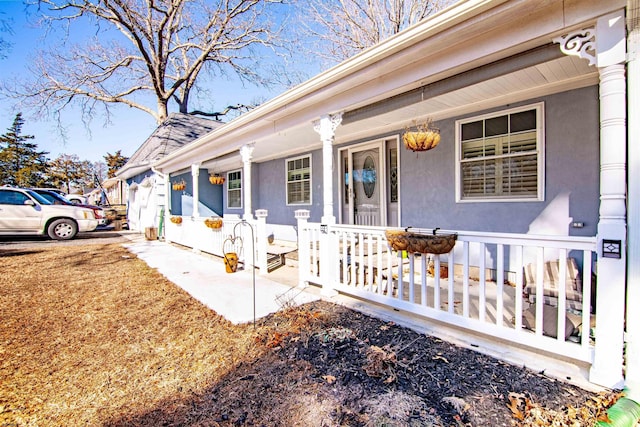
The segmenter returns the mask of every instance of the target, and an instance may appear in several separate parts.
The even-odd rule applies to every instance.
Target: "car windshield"
[[[52,205],[53,203],[34,191],[30,190],[25,190],[31,197],[37,200],[40,204],[47,205]]]

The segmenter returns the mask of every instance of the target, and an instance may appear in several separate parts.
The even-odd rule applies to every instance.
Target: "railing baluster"
[[[559,286],[558,290],[557,331],[557,341],[565,342],[566,309],[567,267],[567,249],[559,249]]]
[[[448,279],[448,313],[454,313],[455,295],[455,290],[454,267],[454,253],[453,251],[449,254],[448,261],[448,272],[449,270]]]
[[[543,292],[544,280],[544,266],[545,262],[544,257],[544,247],[538,247],[537,250],[536,273],[536,300],[535,329],[535,334],[542,337],[543,331],[543,316],[544,296]]]
[[[428,305],[427,298],[427,270],[428,258],[426,254],[420,254],[421,266],[421,270],[420,274],[421,278],[421,305],[426,306]]]
[[[479,281],[478,312],[479,320],[483,322],[486,320],[486,250],[485,252],[486,246],[484,243],[480,243],[479,246]]]
[[[440,255],[436,254],[434,257],[434,294],[433,307],[437,309],[439,308],[441,303],[440,290],[440,284],[441,280],[440,276],[441,264]]]
[[[398,275],[397,273],[398,279],[398,293],[397,298],[402,299],[403,292],[404,288],[403,265],[403,255],[402,251],[398,251]]]
[[[496,253],[497,259],[497,270],[496,279],[497,283],[496,312],[496,324],[500,327],[504,326],[504,244],[498,244]]]
[[[523,299],[523,276],[524,278],[523,246],[515,246],[516,254],[516,280],[515,303],[515,331],[522,331],[522,321]]]
[[[415,257],[413,253],[409,253],[409,266],[410,270],[409,275],[409,294],[408,299],[409,297],[409,302],[414,303],[415,301],[415,265],[414,267],[415,261]]]
[[[364,288],[365,286],[364,274],[365,270],[364,259],[364,254],[365,246],[364,237],[363,233],[358,233],[358,248],[357,246],[358,254],[358,263],[357,268],[358,276],[358,280],[356,284],[356,287]]]
[[[469,242],[465,241],[463,245],[463,317],[468,318],[469,316]]]
[[[366,265],[367,269],[366,279],[367,283],[367,287],[366,287],[368,291],[372,291],[373,287],[373,281],[374,277],[373,272],[373,239],[371,235],[368,235],[366,239],[367,241],[367,253],[366,257],[367,261]],[[364,270],[364,265],[363,268]]]

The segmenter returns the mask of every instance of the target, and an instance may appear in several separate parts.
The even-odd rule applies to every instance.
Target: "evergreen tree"
[[[47,183],[47,178],[48,160],[46,156],[48,152],[37,150],[37,144],[28,141],[34,139],[34,135],[21,135],[24,120],[21,113],[17,113],[12,126],[8,128],[6,133],[0,136],[0,185],[9,185],[23,187],[34,187],[45,186]]]
[[[117,170],[124,166],[129,159],[130,158],[122,156],[120,149],[113,154],[108,153],[104,158],[108,167],[107,175],[109,179],[110,178],[114,177]]]

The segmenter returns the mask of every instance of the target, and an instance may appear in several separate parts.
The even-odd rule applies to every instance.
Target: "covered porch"
[[[418,315],[431,325],[447,325],[460,331],[494,339],[511,348],[523,347],[581,365],[592,383],[610,387],[622,385],[626,272],[626,123],[624,2],[604,4],[583,1],[568,9],[563,3],[463,1],[418,25],[258,107],[161,160],[154,166],[166,174],[169,189],[172,175],[190,178],[189,198],[200,200],[203,173],[225,173],[223,228],[219,233],[206,229],[197,203],[178,225],[166,220],[166,239],[215,254],[224,254],[224,241],[238,222],[253,223],[254,237],[244,237],[245,255],[253,253],[261,274],[267,274],[269,236],[280,231],[293,237],[299,252],[299,285],[318,284],[327,296],[342,293]],[[538,145],[538,183],[532,200],[470,201],[459,195],[461,166],[459,124],[474,114],[481,118],[500,109],[519,113],[523,107],[538,113],[535,131],[548,145]],[[448,255],[406,255],[392,251],[384,234],[385,229],[408,226],[427,234],[440,225],[458,236],[455,247]],[[431,119],[441,128],[442,142],[429,161],[403,148],[400,136],[418,120]],[[361,194],[355,194],[353,161],[367,149],[379,164],[379,201],[364,208]],[[297,205],[280,194],[286,165],[302,156],[309,159],[310,197]],[[556,262],[559,278],[552,312],[539,302],[530,310],[531,301],[545,301],[544,271],[548,262]],[[598,153],[569,174],[576,146],[586,150],[592,145],[582,140],[596,140]],[[580,289],[573,289],[566,271],[573,269],[573,259],[579,267]],[[577,334],[565,332],[576,315],[581,329]],[[595,336],[591,336],[591,310],[598,314]],[[526,270],[535,271],[535,285],[527,281]],[[229,186],[237,176],[242,188]],[[554,334],[544,327],[550,317]],[[436,274],[428,275],[430,259]],[[425,177],[439,188],[427,187]],[[438,274],[446,265],[448,277]],[[573,305],[578,293],[581,307]]]

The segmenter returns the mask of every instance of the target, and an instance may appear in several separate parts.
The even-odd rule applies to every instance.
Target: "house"
[[[161,212],[164,207],[165,183],[164,176],[153,169],[153,163],[221,125],[218,121],[181,113],[171,113],[167,119],[155,129],[153,133],[147,139],[129,159],[124,166],[117,171],[116,176],[118,180],[126,182],[124,197],[120,203],[127,203],[129,229],[134,230],[144,231],[146,227],[158,227],[160,223]],[[185,203],[193,203],[193,198],[185,196]],[[212,206],[219,214],[223,214],[220,206]]]
[[[165,202],[177,223],[167,222],[166,239],[216,255],[225,252],[225,239],[239,223],[252,224],[256,238],[245,239],[255,245],[260,274],[265,274],[266,236],[298,242],[301,285],[318,284],[326,295],[340,293],[414,314],[434,331],[446,333],[481,349],[508,357],[524,350],[556,362],[567,361],[591,383],[613,388],[626,383],[633,395],[640,392],[640,320],[625,315],[626,302],[640,298],[638,255],[638,184],[627,178],[636,175],[640,158],[637,127],[638,79],[635,51],[625,49],[636,44],[635,29],[626,30],[627,1],[561,0],[463,0],[292,89],[152,163],[164,175],[166,185],[186,183],[186,190],[167,191]],[[451,251],[424,253],[392,245],[385,231],[414,227],[398,239],[417,245],[434,237],[457,239]],[[439,128],[439,144],[426,152],[406,149],[404,135],[427,124]],[[207,206],[222,206],[223,231],[205,231],[204,220],[209,214],[181,203],[185,191]],[[226,178],[223,186],[210,184],[205,177],[218,174]]]

